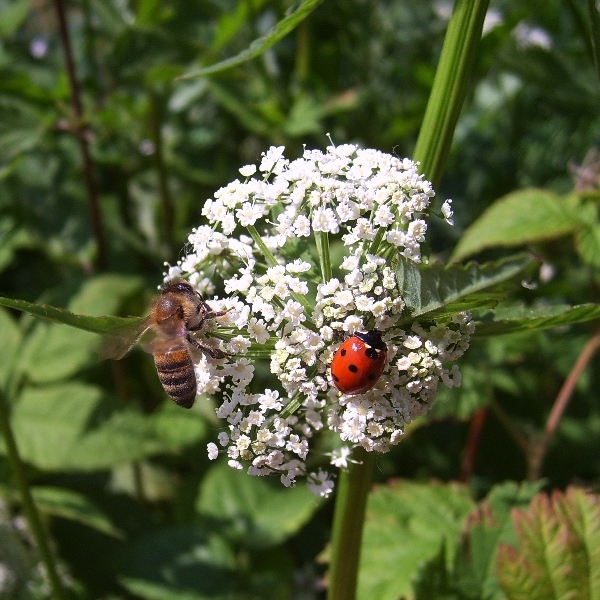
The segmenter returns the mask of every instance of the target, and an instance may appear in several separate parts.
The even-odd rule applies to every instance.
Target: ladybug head
[[[381,336],[381,331],[374,329],[366,332],[358,332],[353,334],[360,339],[366,344],[371,347],[378,350],[387,351],[387,347]]]

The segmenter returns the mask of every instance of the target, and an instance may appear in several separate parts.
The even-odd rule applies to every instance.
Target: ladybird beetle
[[[364,333],[358,332],[344,341],[334,355],[331,365],[331,372],[334,385],[342,392],[348,394],[361,394],[371,389],[377,382],[385,367],[387,355],[387,347],[381,337],[381,333],[377,330],[371,330]]]

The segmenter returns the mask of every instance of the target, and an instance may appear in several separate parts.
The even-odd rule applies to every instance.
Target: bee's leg
[[[230,355],[220,349],[209,346],[199,341],[194,339],[188,334],[186,340],[192,345],[197,348],[202,352],[212,358],[217,359],[221,359],[225,358]]]
[[[207,310],[208,311],[202,314],[197,324],[193,326],[188,326],[188,331],[196,331],[200,330],[203,326],[205,321],[218,318],[226,314],[230,309],[222,311],[214,311],[206,304],[204,305]]]

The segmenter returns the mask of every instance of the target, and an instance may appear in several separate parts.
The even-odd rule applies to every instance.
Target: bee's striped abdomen
[[[193,405],[196,395],[197,387],[194,366],[189,352],[184,345],[180,345],[171,347],[164,352],[154,352],[154,359],[158,374],[160,380],[166,393],[179,405],[185,408],[189,408]]]

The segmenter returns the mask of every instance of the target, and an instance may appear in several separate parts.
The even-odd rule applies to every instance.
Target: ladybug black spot
[[[358,368],[356,365],[352,364],[351,364],[349,365],[348,366],[348,370],[353,373],[357,373],[358,372]]]
[[[376,360],[378,358],[379,352],[374,348],[370,347],[365,350],[365,354],[368,358],[372,360]]]
[[[377,377],[375,373],[372,373],[368,375],[368,379],[371,381],[372,381],[378,378]]]
[[[347,351],[345,349],[341,349],[340,352],[340,354],[342,357],[346,355]]]

